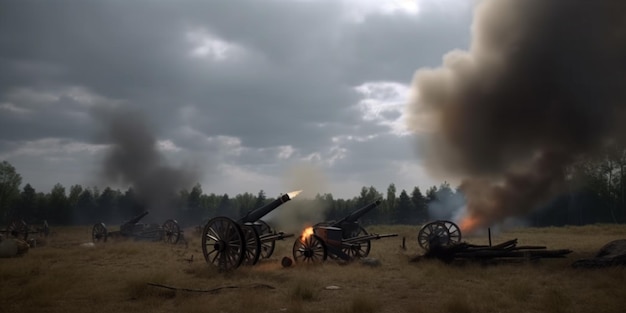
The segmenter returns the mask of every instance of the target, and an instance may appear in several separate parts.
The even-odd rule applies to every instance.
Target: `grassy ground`
[[[317,266],[280,267],[280,258],[290,256],[294,238],[278,242],[273,257],[253,267],[242,267],[231,273],[219,273],[205,263],[201,252],[200,239],[187,230],[188,246],[141,242],[111,242],[89,248],[80,245],[90,241],[90,227],[57,228],[45,246],[32,249],[24,257],[0,260],[0,312],[224,312],[456,312],[622,312],[626,306],[626,268],[586,270],[570,268],[570,264],[576,259],[590,257],[603,245],[612,240],[626,238],[626,225],[593,225],[591,226],[536,229],[518,229],[493,235],[494,244],[518,237],[520,245],[545,245],[550,249],[570,249],[575,251],[565,259],[544,259],[539,262],[483,266],[476,264],[448,265],[435,261],[408,262],[411,258],[421,253],[416,238],[419,228],[415,226],[392,226],[367,227],[370,233],[397,233],[401,236],[373,241],[370,256],[381,260],[381,267],[370,267],[355,263],[340,265],[330,261]],[[147,282],[191,289],[209,289],[230,286],[239,287],[214,293],[176,291],[150,286]],[[469,243],[482,244],[488,242],[486,236],[463,238]],[[402,237],[406,237],[407,250],[400,249]],[[338,286],[339,290],[325,290],[329,285]]]

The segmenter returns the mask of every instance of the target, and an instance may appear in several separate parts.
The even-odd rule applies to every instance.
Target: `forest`
[[[132,187],[126,190],[73,185],[68,188],[58,183],[48,192],[37,191],[28,183],[24,183],[21,176],[9,162],[3,160],[0,164],[0,225],[5,225],[14,219],[22,219],[28,223],[38,223],[44,220],[53,225],[81,225],[99,222],[118,224],[150,208],[141,201]],[[541,207],[534,209],[532,215],[523,217],[525,225],[538,227],[603,223],[626,223],[626,188],[624,181],[626,174],[626,149],[607,149],[603,157],[592,160],[580,160],[567,170],[567,190]],[[317,194],[314,199],[298,200],[315,202],[307,207],[316,206],[324,210],[326,220],[338,219],[359,208],[378,199],[382,200],[382,204],[361,219],[362,224],[396,224],[417,225],[433,219],[452,219],[454,214],[465,203],[462,191],[446,182],[422,190],[417,186],[410,190],[398,190],[392,182],[384,192],[372,187],[363,186],[359,194],[349,199],[336,198],[331,194]],[[171,203],[167,203],[168,212],[184,226],[199,225],[210,218],[218,216],[240,217],[250,210],[260,207],[273,199],[267,197],[263,189],[253,193],[245,192],[234,195],[205,192],[199,183],[188,190],[182,190],[177,194],[171,196]]]

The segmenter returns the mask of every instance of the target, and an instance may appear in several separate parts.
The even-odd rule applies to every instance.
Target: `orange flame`
[[[306,227],[301,236],[301,241],[303,241],[307,239],[314,234],[314,232],[313,227]]]
[[[287,194],[290,200],[291,199],[292,199],[302,192],[304,190],[298,190],[296,191],[292,191],[287,193]]]
[[[473,231],[479,226],[481,221],[478,217],[474,216],[466,216],[460,221],[459,225],[461,232],[465,233],[469,233]]]

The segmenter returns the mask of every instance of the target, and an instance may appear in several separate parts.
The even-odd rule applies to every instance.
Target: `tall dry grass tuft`
[[[134,300],[148,297],[165,298],[172,298],[176,296],[177,292],[174,290],[152,286],[147,283],[166,285],[170,282],[167,273],[160,271],[156,271],[147,274],[139,275],[133,277],[129,277],[125,284],[124,292],[129,298]]]
[[[353,297],[349,304],[342,312],[347,313],[372,313],[379,312],[381,307],[380,303],[369,295],[364,294],[360,294]]]
[[[516,283],[508,285],[505,289],[505,293],[511,297],[515,301],[521,303],[529,301],[532,297],[534,293],[533,286],[529,282],[521,281]]]
[[[315,281],[299,279],[291,283],[288,291],[288,295],[291,300],[296,301],[313,301],[318,299],[319,293],[321,287],[319,283]]]
[[[467,296],[461,295],[454,295],[456,296],[449,297],[444,304],[443,309],[444,307],[444,312],[453,313],[470,313],[474,312],[470,303]]]
[[[543,292],[541,298],[541,303],[544,309],[548,312],[560,313],[571,312],[572,310],[572,303],[570,299],[560,290],[555,288],[550,288]]]
[[[201,260],[193,263],[186,266],[182,269],[183,272],[197,278],[202,279],[210,279],[217,276],[221,274],[218,269],[218,268],[213,266],[209,266]]]

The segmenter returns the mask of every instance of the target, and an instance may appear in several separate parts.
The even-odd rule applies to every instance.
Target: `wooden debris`
[[[441,245],[431,246],[428,251],[424,254],[423,258],[436,258],[448,262],[461,259],[481,261],[488,260],[497,260],[514,259],[533,260],[543,258],[561,258],[573,251],[567,249],[553,250],[549,250],[544,246],[517,246],[517,239],[513,239],[493,246],[481,245],[475,245],[463,242],[445,246]]]

